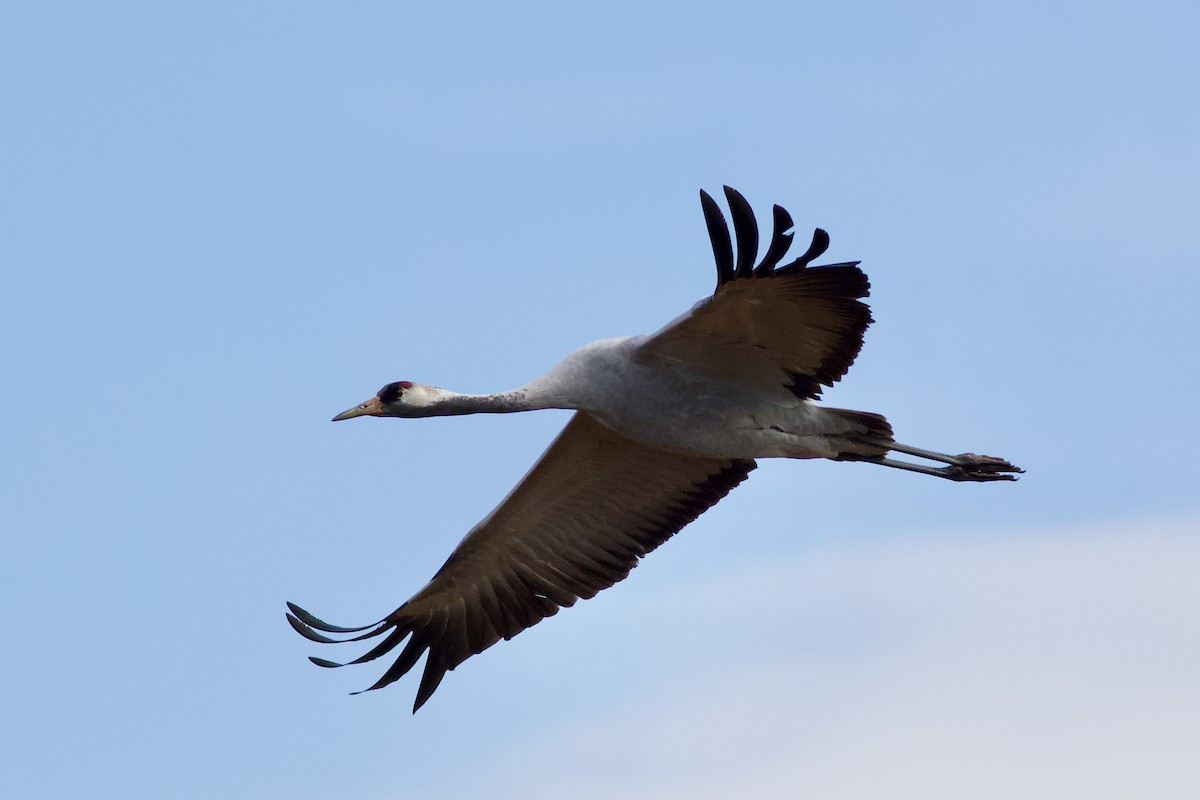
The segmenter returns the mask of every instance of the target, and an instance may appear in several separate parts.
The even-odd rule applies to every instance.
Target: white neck
[[[507,413],[544,409],[586,409],[593,406],[606,389],[606,382],[611,375],[620,373],[629,361],[629,348],[634,340],[630,336],[591,343],[575,351],[544,375],[515,390],[485,395],[466,395],[434,387],[415,385],[412,390],[405,390],[405,396],[416,401],[415,405],[424,407],[412,416],[457,415],[479,413]]]

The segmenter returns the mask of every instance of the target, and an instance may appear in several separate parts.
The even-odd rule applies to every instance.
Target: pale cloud
[[[652,614],[676,620],[678,641],[696,643],[695,670],[668,678],[655,672],[621,707],[536,740],[512,744],[486,773],[491,796],[599,798],[1059,798],[1200,797],[1200,524],[1194,521],[1153,520],[1095,527],[835,545],[765,568],[670,591]]]

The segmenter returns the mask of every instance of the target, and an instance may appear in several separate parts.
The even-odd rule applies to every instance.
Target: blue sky
[[[0,299],[4,651],[0,788],[9,797],[426,797],[488,792],[497,797],[1063,797],[1183,796],[1199,792],[1200,494],[1195,491],[1200,204],[1199,12],[1189,3],[602,4],[361,4],[8,3],[0,13]],[[831,260],[863,260],[876,319],[857,364],[827,402],[887,414],[902,441],[939,450],[994,452],[1030,470],[1017,485],[958,485],[861,464],[767,462],[734,494],[642,564],[625,583],[462,665],[415,718],[409,715],[416,679],[357,698],[379,669],[316,670],[305,655],[346,656],[302,641],[283,622],[285,599],[347,625],[376,619],[410,596],[524,472],[565,421],[565,413],[331,425],[328,418],[392,380],[410,379],[468,392],[513,388],[594,338],[652,331],[712,289],[715,276],[696,191],[738,187],[761,214],[782,203],[801,229],[827,228]]]

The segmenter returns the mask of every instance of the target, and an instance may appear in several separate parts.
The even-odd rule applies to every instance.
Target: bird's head
[[[335,416],[332,421],[340,421],[364,415],[383,417],[415,417],[428,416],[429,409],[437,394],[434,388],[407,381],[400,381],[387,384],[372,398]]]

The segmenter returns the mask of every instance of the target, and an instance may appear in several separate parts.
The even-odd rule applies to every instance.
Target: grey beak
[[[382,416],[382,404],[378,396],[376,396],[361,404],[347,410],[333,417],[332,421],[341,421],[364,415],[377,416]]]

